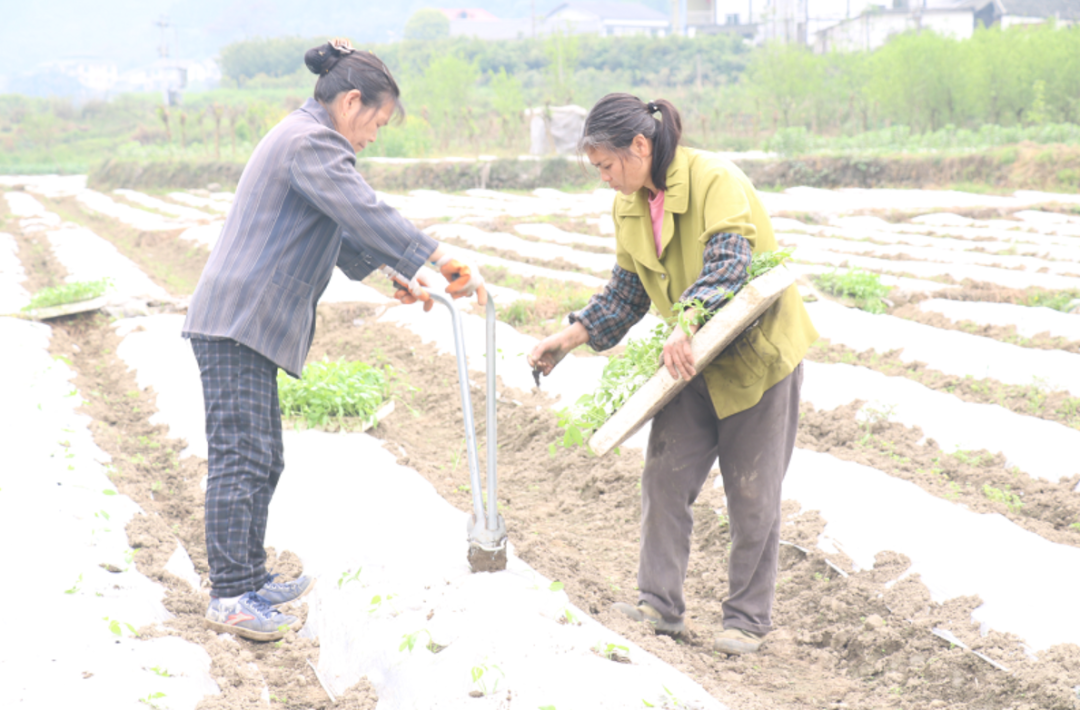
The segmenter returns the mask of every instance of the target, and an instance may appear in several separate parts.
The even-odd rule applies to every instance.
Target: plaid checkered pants
[[[264,543],[269,504],[284,467],[281,423],[277,384],[277,366],[262,355],[235,341],[191,338],[191,343],[201,374],[205,406],[209,469],[205,505],[205,532],[213,596],[232,597],[262,588],[266,576]]]

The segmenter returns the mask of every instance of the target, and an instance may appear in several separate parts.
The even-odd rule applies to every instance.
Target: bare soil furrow
[[[88,314],[54,321],[50,352],[69,361],[77,374],[74,383],[86,401],[82,410],[92,418],[90,427],[96,443],[112,457],[112,479],[119,492],[133,499],[144,511],[126,526],[130,545],[136,550],[135,561],[138,571],[167,589],[163,604],[175,616],[160,627],[148,627],[138,630],[142,638],[175,635],[202,646],[211,657],[211,672],[222,694],[203,698],[198,707],[203,710],[265,707],[264,689],[285,708],[328,708],[332,705],[306,661],[318,662],[318,640],[303,639],[291,632],[281,643],[262,644],[215,633],[203,627],[203,617],[208,601],[208,571],[203,523],[203,493],[199,483],[206,473],[206,461],[195,457],[179,458],[187,442],[167,437],[167,427],[150,424],[149,419],[156,411],[154,391],[140,391],[133,374],[115,353],[120,341],[104,315]],[[193,590],[188,583],[163,569],[179,543],[186,549],[202,582],[203,590]],[[374,708],[378,698],[366,679],[347,691],[334,707],[367,710]],[[293,579],[303,568],[293,553],[268,550],[268,567]],[[286,610],[303,618],[307,609],[302,603]]]
[[[949,393],[965,401],[997,405],[1020,414],[1059,422],[1080,430],[1080,399],[1061,391],[1048,391],[1035,382],[1025,386],[1005,384],[992,378],[961,377],[930,369],[922,362],[906,362],[900,359],[898,350],[879,353],[874,350],[859,352],[845,346],[831,343],[825,338],[812,345],[806,357],[816,362],[849,364],[863,366],[890,376],[903,376],[920,383],[929,388]]]
[[[47,210],[57,213],[62,219],[87,227],[96,234],[112,243],[122,254],[135,263],[156,283],[167,290],[172,296],[183,297],[193,293],[210,252],[197,243],[179,239],[178,235],[185,230],[180,229],[169,231],[142,231],[124,224],[116,219],[92,212],[83,207],[74,197],[54,198],[38,197]]]
[[[1048,482],[1007,466],[1004,455],[983,450],[946,453],[931,438],[919,444],[924,435],[921,429],[881,419],[859,420],[856,415],[864,403],[857,401],[834,410],[818,411],[806,402],[802,406],[797,446],[869,466],[914,483],[933,494],[966,506],[977,512],[1002,514],[1016,524],[1055,543],[1080,546],[1080,497],[1073,490],[1080,481],[1080,474],[1057,482]]]
[[[1027,348],[1047,350],[1061,350],[1080,354],[1080,341],[1071,341],[1065,338],[1051,336],[1047,333],[1037,334],[1030,338],[1019,335],[1014,326],[1004,326],[980,324],[970,321],[955,321],[940,313],[923,311],[915,304],[906,304],[890,310],[889,314],[941,329],[956,330]]]

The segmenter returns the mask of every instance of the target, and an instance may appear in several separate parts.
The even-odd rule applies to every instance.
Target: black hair
[[[334,39],[307,51],[304,58],[307,69],[319,76],[314,91],[314,98],[324,104],[332,103],[338,95],[355,89],[361,91],[361,104],[366,107],[380,108],[388,101],[394,101],[394,112],[402,118],[405,112],[400,99],[400,90],[389,69],[377,56],[367,50],[356,50],[346,39]]]
[[[653,183],[658,190],[665,191],[667,171],[673,159],[681,138],[682,128],[680,114],[671,102],[661,99],[646,104],[635,96],[625,93],[613,93],[605,96],[593,106],[586,117],[578,150],[583,152],[591,148],[600,148],[624,155],[629,152],[629,147],[637,135],[642,135],[652,142],[653,154],[650,175]],[[659,122],[653,117],[658,111],[660,116]]]

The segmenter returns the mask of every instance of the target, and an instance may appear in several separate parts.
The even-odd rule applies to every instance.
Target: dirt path
[[[720,628],[721,603],[727,587],[726,559],[729,531],[714,509],[723,507],[723,492],[708,485],[694,509],[698,522],[687,585],[692,633],[681,641],[654,635],[608,610],[614,601],[634,601],[639,532],[641,460],[635,453],[601,459],[561,449],[551,458],[547,446],[559,436],[554,415],[536,394],[511,391],[503,396],[522,403],[500,405],[500,504],[518,555],[546,576],[563,581],[573,601],[607,625],[693,677],[719,699],[737,709],[841,707],[878,708],[1079,708],[1072,686],[1080,683],[1080,648],[1067,646],[1042,654],[1038,664],[1027,659],[1013,638],[995,632],[981,638],[969,615],[980,602],[970,597],[935,605],[915,575],[891,585],[909,565],[906,559],[890,553],[880,554],[876,568],[840,578],[815,545],[824,523],[815,512],[795,515],[795,506],[788,503],[782,537],[808,550],[784,547],[775,614],[777,628],[762,654],[738,659],[716,655],[710,648],[711,635]],[[405,404],[374,432],[399,459],[425,476],[445,498],[462,510],[471,509],[453,361],[399,328],[371,321],[372,308],[361,305],[321,306],[311,359],[346,357],[389,364],[405,378],[401,396]],[[939,625],[951,630],[967,643],[1011,668],[1010,676],[928,633]],[[480,393],[474,393],[477,430],[483,447],[484,413]],[[850,562],[832,559],[848,570]]]

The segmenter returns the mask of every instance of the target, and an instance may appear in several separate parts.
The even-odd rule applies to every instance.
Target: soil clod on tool
[[[495,312],[493,299],[488,295],[486,310],[486,373],[487,377],[486,398],[487,456],[487,510],[485,510],[482,494],[477,445],[470,392],[463,328],[460,313],[450,298],[431,292],[430,297],[446,306],[450,311],[452,318],[459,383],[463,410],[471,488],[474,510],[468,524],[469,551],[468,560],[473,572],[491,572],[505,570],[507,563],[507,531],[504,519],[497,513],[497,456]]]

